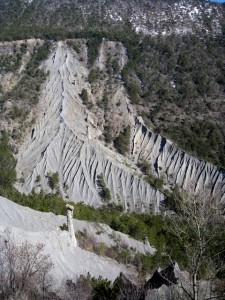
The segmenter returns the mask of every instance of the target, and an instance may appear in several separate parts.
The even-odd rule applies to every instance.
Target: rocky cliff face
[[[107,79],[103,80],[98,79],[94,86],[87,81],[90,71],[87,64],[87,51],[84,40],[80,42],[83,58],[64,42],[56,42],[48,59],[43,63],[42,68],[49,72],[49,76],[43,88],[39,103],[36,109],[36,125],[30,129],[17,154],[17,172],[21,182],[16,184],[18,189],[29,194],[34,188],[37,192],[42,189],[46,192],[58,191],[65,199],[97,206],[106,203],[100,192],[98,182],[98,176],[102,174],[106,187],[110,190],[111,201],[117,204],[122,204],[126,211],[148,211],[158,212],[162,203],[165,198],[165,194],[143,181],[143,175],[137,166],[138,162],[145,160],[151,167],[152,176],[163,179],[165,189],[177,184],[182,187],[186,187],[191,184],[198,190],[207,186],[211,186],[213,193],[221,193],[224,200],[225,185],[225,171],[206,162],[197,159],[180,150],[170,141],[149,131],[144,124],[141,118],[137,116],[135,110],[131,104],[124,88],[122,80],[118,78],[112,86],[107,115],[104,109],[98,106],[98,96],[103,93],[108,85]],[[104,127],[108,120],[114,120],[110,124],[114,127],[116,132],[129,123],[131,128],[130,146],[130,152],[125,156],[118,154],[111,144],[106,145],[103,139]],[[99,55],[94,64],[94,68],[99,68],[103,72],[106,67],[106,51],[108,42],[113,50],[116,43],[103,41]],[[88,108],[82,101],[81,94],[84,88],[87,92],[91,104]],[[120,69],[126,61],[125,49],[120,45]],[[54,176],[58,177],[53,187],[48,181]],[[114,105],[120,101],[119,107]]]

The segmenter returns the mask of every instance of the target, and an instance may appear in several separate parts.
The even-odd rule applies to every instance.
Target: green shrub
[[[130,150],[130,140],[131,130],[130,126],[127,126],[124,130],[124,131],[120,133],[118,137],[114,140],[114,146],[117,150],[120,153],[124,155]]]
[[[40,183],[41,179],[40,175],[37,175],[36,180],[35,178],[35,183]]]
[[[162,189],[163,188],[164,182],[162,178],[157,178],[154,180],[154,184],[157,189]]]
[[[43,70],[39,68],[40,63],[47,58],[50,51],[50,42],[44,42],[44,44],[40,46],[36,46],[29,62],[27,65],[26,70],[23,71],[22,76],[20,80],[13,89],[3,95],[0,99],[3,102],[9,99],[12,101],[22,100],[27,102],[29,104],[37,104],[40,92],[40,88],[42,83],[43,83],[47,76]],[[13,118],[24,118],[25,114],[21,112],[19,108],[15,106],[10,113],[9,116]]]
[[[65,42],[67,43],[67,45],[72,48],[75,52],[79,54],[80,53],[80,49],[76,42],[77,41],[73,41],[69,40]]]
[[[104,128],[104,132],[105,142],[107,143],[111,143],[113,139],[112,134],[112,130],[110,126],[105,126]]]
[[[16,179],[16,170],[15,172],[16,161],[13,155],[12,150],[13,150],[12,146],[10,146],[7,134],[5,131],[1,131],[0,134],[0,183],[0,187],[4,189],[5,188],[11,188]]]
[[[111,200],[111,196],[110,191],[106,186],[104,179],[103,174],[99,174],[101,175],[98,175],[97,180],[97,184],[100,191],[99,194],[103,200],[103,201],[108,202]]]
[[[89,99],[88,94],[86,89],[82,89],[82,91],[80,95],[81,98],[83,102],[83,104],[87,105],[89,101]]]
[[[13,52],[12,54],[1,55],[0,58],[0,71],[7,72],[14,72],[18,70],[21,65],[22,59],[23,54],[26,52],[27,48],[27,44],[26,43],[22,43],[20,47],[16,47],[15,43],[14,45]]]
[[[148,176],[151,176],[152,174],[151,167],[149,163],[145,160],[142,160],[142,161],[138,163],[138,166],[143,173],[144,174]]]
[[[94,68],[96,69],[92,69],[89,74],[88,76],[88,80],[90,84],[92,84],[97,80],[99,79],[100,75],[100,69],[98,68]]]
[[[62,226],[60,226],[60,229],[63,231],[68,231],[68,227],[64,222]]]
[[[48,176],[48,183],[51,189],[53,190],[57,188],[59,183],[59,173],[57,172],[55,173],[48,173],[47,178]]]
[[[162,189],[164,184],[164,182],[163,178],[159,178],[155,176],[152,174],[148,175],[147,174],[144,178],[145,181],[156,188],[157,189]]]
[[[19,108],[16,106],[14,106],[10,111],[8,114],[9,117],[14,120],[18,118],[20,118],[24,120],[26,117],[28,113],[27,111],[21,108]],[[22,97],[21,94],[20,97]]]
[[[100,37],[95,37],[97,38],[92,38],[88,39],[87,45],[88,49],[88,62],[89,66],[93,65],[93,64],[95,61],[97,57],[99,52],[99,48],[102,40]]]
[[[115,291],[110,281],[106,279],[104,279],[100,276],[98,279],[94,278],[92,278],[92,284],[93,288],[91,300],[102,300],[106,299],[111,300],[115,300],[117,297],[119,293],[119,291]]]

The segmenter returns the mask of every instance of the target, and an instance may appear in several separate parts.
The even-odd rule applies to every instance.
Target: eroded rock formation
[[[98,81],[94,89],[88,81],[89,70],[87,60],[87,49],[83,40],[82,45],[82,58],[64,42],[55,43],[50,56],[42,67],[49,72],[49,77],[43,89],[40,101],[37,108],[37,117],[36,124],[30,131],[19,150],[17,168],[18,177],[22,178],[24,183],[17,183],[17,189],[30,194],[33,188],[38,192],[42,189],[46,192],[52,192],[52,188],[49,184],[49,175],[58,174],[58,182],[54,190],[59,192],[64,199],[98,206],[104,204],[104,199],[100,196],[97,179],[99,174],[103,174],[105,183],[111,194],[112,202],[123,205],[126,211],[148,211],[158,212],[161,204],[165,198],[164,194],[145,182],[140,171],[137,166],[138,161],[145,159],[150,165],[154,176],[163,179],[165,188],[177,184],[183,188],[194,183],[196,189],[200,189],[210,185],[214,193],[220,192],[224,200],[225,184],[225,170],[193,157],[180,150],[170,141],[149,131],[144,124],[141,118],[137,117],[135,110],[130,102],[121,78],[117,80],[110,98],[108,112],[97,108],[98,95],[103,95],[107,84],[107,79]],[[102,139],[105,123],[109,121],[117,133],[128,123],[131,128],[131,150],[125,157],[117,153],[111,145],[106,146]],[[105,68],[107,51],[113,48],[116,54],[120,54],[119,66],[120,70],[127,61],[125,51],[121,44],[103,41],[100,50],[100,55],[93,66],[101,70]],[[93,108],[89,109],[82,101],[81,93],[84,88],[87,92]],[[118,118],[114,105],[120,102]]]

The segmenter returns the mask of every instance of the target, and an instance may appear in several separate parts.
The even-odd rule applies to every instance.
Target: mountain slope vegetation
[[[223,30],[224,20],[224,11],[223,6],[208,2],[204,0],[190,0],[186,1],[180,0],[149,0],[133,1],[117,0],[111,1],[103,0],[93,1],[87,0],[83,1],[75,0],[60,1],[56,0],[34,0],[30,1],[24,0],[2,0],[0,6],[0,25],[1,23],[0,37],[5,38],[16,38],[17,35],[24,39],[35,35],[38,37],[49,34],[61,35],[63,31],[67,32],[89,30],[110,32],[112,29],[119,30],[127,23],[132,24],[132,28],[137,32],[154,35],[162,34],[162,35],[174,33],[178,34],[195,33],[199,35],[207,33],[217,34]]]
[[[0,5],[0,39],[17,39],[33,37],[43,37],[49,39],[88,38],[89,59],[92,64],[97,56],[102,38],[122,42],[126,48],[129,61],[123,69],[121,74],[130,97],[131,101],[148,126],[154,131],[160,133],[175,142],[178,146],[192,154],[220,166],[225,167],[225,158],[224,105],[225,90],[224,41],[224,6],[200,0],[178,1],[132,1],[128,3],[124,1],[82,1],[72,0],[68,1],[20,0],[3,0]],[[112,135],[107,124],[108,138]]]
[[[225,167],[225,10],[223,5],[200,0],[112,0],[1,0],[0,8],[0,196],[7,197],[18,204],[1,197],[0,225],[1,235],[10,222],[15,241],[27,240],[44,243],[60,271],[53,274],[60,283],[68,276],[83,274],[90,270],[92,275],[102,275],[113,281],[122,269],[132,275],[138,273],[143,282],[156,266],[166,267],[169,261],[177,261],[181,269],[190,273],[191,280],[185,274],[177,297],[187,295],[187,299],[203,300],[208,291],[223,298],[225,273],[224,240]],[[66,203],[73,207],[79,248],[72,245],[65,220]],[[100,278],[92,279],[96,294],[93,299],[103,299],[102,291],[112,299],[116,298],[111,282]],[[76,288],[72,276],[66,284],[72,294]],[[81,283],[89,278],[89,289],[91,283],[89,274],[87,279],[80,277]],[[154,295],[154,291],[150,291],[150,299]],[[138,250],[132,245],[139,245]],[[206,294],[201,294],[201,287]],[[117,279],[114,284],[117,290]]]

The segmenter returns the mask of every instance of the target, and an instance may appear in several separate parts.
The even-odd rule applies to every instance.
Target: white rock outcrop
[[[197,191],[206,188],[210,188],[213,194],[216,194],[222,196],[222,200],[225,200],[225,169],[213,165],[205,161],[201,160],[189,155],[175,146],[171,141],[151,132],[136,118],[135,128],[134,129],[132,154],[137,162],[140,159],[144,159],[149,162],[152,167],[153,174],[164,179],[164,182],[168,185],[172,185],[176,184],[181,187],[185,188],[192,187]]]
[[[170,187],[176,184],[184,188],[193,183],[197,190],[210,185],[214,194],[220,192],[224,201],[225,187],[225,170],[191,156],[179,149],[170,141],[148,130],[141,119],[137,117],[124,90],[122,80],[117,88],[124,112],[124,116],[128,118],[132,128],[131,143],[131,152],[126,159],[120,155],[106,147],[99,138],[102,133],[102,126],[98,126],[98,118],[84,105],[80,96],[82,89],[86,89],[93,99],[92,89],[87,79],[89,72],[86,61],[79,59],[78,55],[63,42],[57,42],[50,56],[43,66],[49,73],[49,77],[43,90],[37,110],[38,114],[35,127],[30,129],[30,134],[25,140],[19,150],[17,157],[17,171],[18,177],[23,179],[24,183],[17,183],[17,187],[21,192],[30,193],[34,187],[37,192],[42,189],[46,192],[53,192],[49,184],[49,176],[58,172],[59,178],[57,189],[64,199],[77,202],[98,206],[104,203],[100,196],[97,181],[98,175],[103,174],[105,184],[110,190],[112,201],[117,204],[122,204],[125,210],[150,211],[158,212],[161,204],[165,198],[165,195],[141,179],[141,173],[134,164],[144,159],[150,163],[153,174],[159,178],[163,178],[165,185]],[[103,54],[106,45],[101,47],[100,56],[94,64],[103,68],[104,63]],[[123,56],[122,68],[126,60],[124,51],[122,48]]]
[[[66,206],[67,212],[67,223],[68,231],[70,236],[70,240],[71,240],[73,246],[77,247],[77,241],[75,235],[73,220],[73,215],[74,207],[71,205],[67,204]]]
[[[135,274],[131,269],[128,270],[124,265],[120,264],[114,260],[99,256],[91,252],[83,250],[79,247],[75,247],[69,242],[70,238],[69,232],[59,229],[66,221],[66,216],[55,215],[51,213],[38,212],[27,207],[23,207],[7,199],[0,196],[0,236],[6,230],[11,232],[11,237],[16,244],[20,244],[26,241],[32,244],[41,243],[45,245],[45,252],[49,254],[54,266],[52,273],[55,281],[56,285],[60,286],[65,279],[73,279],[85,274],[89,273],[93,276],[97,277],[101,276],[110,280],[114,280],[122,272],[128,275]],[[150,253],[154,253],[155,249],[149,245],[147,250],[145,244],[128,237],[127,235],[114,231],[108,226],[104,224],[100,224],[77,220],[73,220],[76,229],[80,231],[86,231],[88,235],[98,243],[103,243],[109,248],[115,245],[123,244],[130,248],[131,247],[141,253],[145,254]],[[101,234],[98,233],[101,229]]]
[[[152,204],[155,208],[155,212],[159,210],[160,202],[164,200],[164,195],[131,173],[131,169],[125,166],[122,157],[107,148],[97,139],[101,132],[92,121],[95,117],[85,108],[79,95],[84,87],[90,91],[90,86],[87,80],[88,70],[83,63],[79,61],[71,50],[62,42],[58,42],[53,52],[45,64],[45,68],[50,72],[49,79],[43,91],[38,110],[39,116],[35,126],[19,150],[17,168],[18,175],[26,182],[22,185],[17,184],[17,188],[24,192],[29,193],[34,188],[43,189],[47,192],[53,192],[48,183],[48,174],[59,173],[59,190],[63,197],[72,201],[82,201],[87,204],[98,206],[102,204],[102,200],[99,194],[97,183],[97,176],[102,173],[107,186],[110,190],[114,202],[123,204],[126,209],[148,210]],[[40,176],[40,180],[36,179]]]

